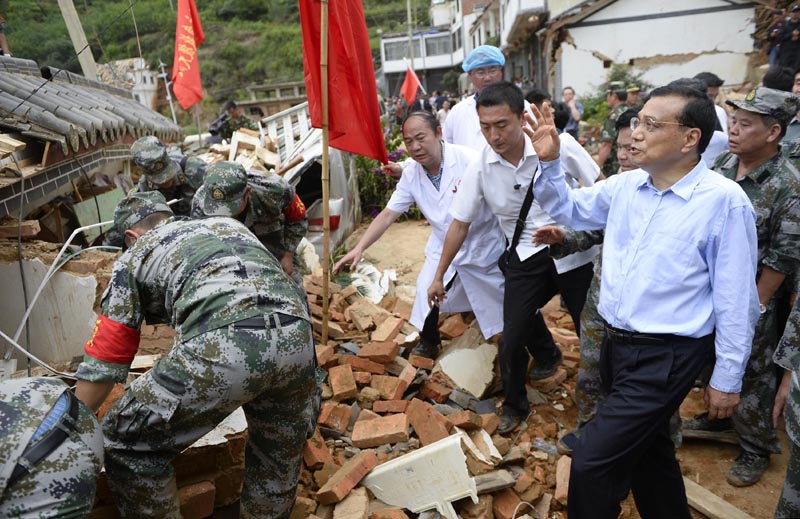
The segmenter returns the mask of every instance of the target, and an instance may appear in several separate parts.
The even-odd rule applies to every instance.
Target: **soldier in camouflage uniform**
[[[606,100],[611,110],[602,127],[601,134],[601,144],[598,156],[598,162],[602,169],[602,173],[607,177],[618,173],[619,169],[619,163],[617,159],[617,134],[616,123],[622,113],[631,108],[626,104],[627,94],[624,83],[620,82],[612,82],[608,84],[608,88]]]
[[[792,519],[800,517],[800,298],[796,298],[783,334],[773,356],[773,361],[783,369],[782,379],[773,408],[773,426],[778,427],[778,420],[781,415],[785,416],[786,431],[790,441],[790,451],[785,479],[781,495],[774,515],[775,519]]]
[[[99,424],[92,411],[72,394],[66,384],[55,378],[24,378],[0,381],[0,454],[0,517],[21,519],[58,518],[82,518],[88,516],[93,504],[97,478],[103,463],[103,439]]]
[[[308,221],[304,204],[296,194],[294,188],[279,175],[248,174],[240,164],[232,162],[220,162],[210,166],[203,184],[198,190],[193,200],[191,214],[193,218],[202,218],[212,216],[226,216],[235,218],[244,224],[279,261],[284,271],[302,287],[302,279],[295,263],[295,251],[308,229]]]
[[[800,253],[800,172],[781,154],[779,144],[788,123],[798,110],[800,100],[790,93],[764,88],[750,91],[743,102],[726,101],[735,109],[729,130],[730,151],[722,154],[716,159],[712,169],[737,182],[749,197],[756,211],[759,260],[757,282],[761,311],[743,381],[739,406],[731,422],[740,440],[741,452],[726,477],[732,486],[748,486],[758,481],[769,464],[770,454],[780,452],[780,446],[771,418],[776,388],[775,371],[772,359],[778,340],[775,310],[775,293],[787,276],[792,276]],[[684,430],[724,430],[730,426],[724,421],[710,421],[704,414],[685,423]]]
[[[228,118],[220,129],[219,135],[223,139],[230,141],[234,132],[243,127],[255,131],[260,131],[257,123],[245,115],[240,107],[233,101],[229,101],[225,104],[224,108],[228,116]]]
[[[167,200],[178,199],[177,203],[173,204],[172,209],[175,215],[186,216],[190,214],[192,198],[202,183],[206,172],[206,163],[201,160],[169,152],[166,146],[157,138],[152,135],[138,139],[131,147],[132,160],[141,170],[142,174],[138,186],[138,191],[159,191]]]
[[[105,463],[110,488],[123,518],[180,517],[172,459],[241,406],[248,422],[244,486],[241,499],[241,518],[287,518],[294,502],[303,445],[316,423],[317,393],[312,331],[304,304],[276,260],[244,226],[231,218],[186,219],[173,217],[160,192],[131,193],[116,207],[114,220],[128,247],[115,264],[92,338],[86,343],[84,359],[77,370],[77,396],[96,410],[115,382],[125,382],[138,346],[141,321],[170,324],[177,332],[171,351],[150,370],[129,385],[124,395],[112,406],[102,423],[105,439]]]

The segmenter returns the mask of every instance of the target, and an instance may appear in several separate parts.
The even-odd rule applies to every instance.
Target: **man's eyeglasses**
[[[689,126],[676,122],[662,121],[654,120],[656,119],[647,116],[643,121],[637,117],[633,117],[630,121],[630,127],[631,131],[635,131],[639,126],[644,125],[644,129],[649,133],[650,133],[659,128],[666,125],[673,125],[687,127]]]
[[[483,67],[475,69],[470,72],[470,75],[473,75],[479,78],[482,78],[500,73],[502,71],[502,67],[498,66],[492,66],[488,67]]]

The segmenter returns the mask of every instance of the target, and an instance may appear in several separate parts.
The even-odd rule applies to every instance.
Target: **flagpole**
[[[321,25],[320,48],[322,132],[322,172],[321,176],[322,188],[323,220],[323,256],[322,260],[323,278],[323,313],[321,337],[322,345],[327,344],[328,340],[329,305],[328,297],[329,292],[330,230],[329,197],[329,130],[328,87],[329,83],[328,66],[328,0],[321,0]]]
[[[199,105],[199,101],[195,106],[196,119],[197,131],[197,149],[199,150],[202,146],[201,120],[200,115]]]

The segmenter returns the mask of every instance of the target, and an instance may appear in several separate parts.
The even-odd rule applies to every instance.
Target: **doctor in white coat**
[[[446,233],[452,220],[448,210],[459,186],[462,174],[477,153],[466,147],[445,143],[438,120],[429,112],[412,112],[404,122],[403,135],[405,145],[412,159],[403,163],[402,176],[386,207],[373,221],[355,247],[334,266],[334,273],[350,263],[352,271],[366,249],[381,237],[391,224],[415,202],[432,227],[432,233],[425,248],[425,262],[417,279],[416,294],[410,323],[421,330],[429,309],[427,302],[427,288],[431,283],[438,265]],[[439,303],[441,312],[473,311],[484,337],[489,338],[502,331],[504,278],[497,265],[497,260],[505,248],[505,238],[496,218],[487,206],[483,206],[479,217],[472,224],[465,241],[445,275],[445,284],[453,281],[445,299]]]

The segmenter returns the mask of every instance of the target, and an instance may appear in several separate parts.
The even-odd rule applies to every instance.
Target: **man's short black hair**
[[[792,69],[788,67],[782,67],[778,65],[773,65],[768,70],[764,76],[762,82],[764,87],[770,88],[787,92],[791,92],[793,85],[796,72]]]
[[[684,86],[676,81],[664,86],[657,88],[651,92],[650,98],[673,96],[685,99],[687,102],[683,109],[682,113],[678,115],[678,122],[690,128],[697,128],[702,132],[698,144],[698,155],[702,154],[706,149],[710,141],[718,120],[714,104],[708,96],[695,88]]]
[[[621,129],[630,127],[630,122],[634,117],[638,117],[641,107],[634,107],[627,110],[620,115],[615,124],[616,131],[622,130]]]
[[[608,92],[612,93],[617,96],[618,99],[622,102],[626,102],[627,100],[628,94],[626,90],[613,90]]]
[[[525,100],[541,109],[542,104],[544,101],[548,101],[552,99],[552,96],[543,90],[536,87],[532,87],[525,95]]]
[[[681,86],[694,89],[702,93],[706,93],[708,85],[704,80],[697,78],[692,78],[684,77],[686,78],[681,78],[671,81],[668,85],[674,85]]]
[[[551,104],[554,121],[556,126],[559,131],[563,131],[569,120],[570,112],[568,107],[566,103],[560,102],[556,102]]]
[[[703,80],[708,87],[721,87],[725,82],[715,74],[711,72],[702,72],[695,75],[693,78]]]
[[[525,108],[523,94],[520,88],[508,81],[501,81],[499,82],[490,84],[481,90],[476,100],[476,108],[499,106],[504,104],[508,105],[512,112],[516,115],[521,116]]]
[[[236,109],[238,106],[236,102],[232,100],[230,100],[226,102],[224,106],[224,110],[228,111],[226,110]]]

